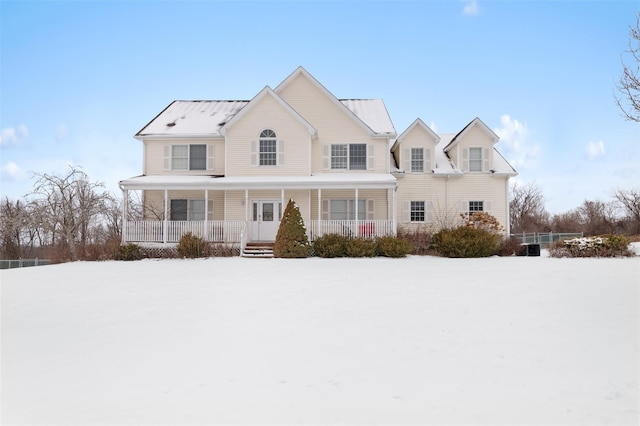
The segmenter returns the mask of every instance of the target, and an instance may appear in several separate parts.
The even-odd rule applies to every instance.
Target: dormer
[[[435,150],[440,138],[436,133],[418,117],[396,140],[391,149],[392,153],[401,172],[415,174],[433,173],[435,166]]]
[[[452,138],[452,140],[444,147],[444,151],[463,173],[494,173],[493,167],[494,146],[499,140],[498,136],[481,120],[477,117]]]

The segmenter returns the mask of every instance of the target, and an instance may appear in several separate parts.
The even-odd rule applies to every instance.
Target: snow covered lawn
[[[76,263],[0,271],[2,330],[2,424],[118,425],[123,424],[551,424],[638,424],[640,259],[558,259],[538,257],[471,259],[412,257],[404,259],[310,259],[300,260],[221,258],[201,260],[148,260],[136,262]]]

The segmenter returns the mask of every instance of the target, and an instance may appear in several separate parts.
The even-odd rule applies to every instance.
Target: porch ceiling
[[[120,188],[130,190],[240,190],[265,189],[352,189],[356,188],[365,189],[393,189],[396,185],[396,178],[389,174],[381,174],[367,173],[353,174],[346,173],[342,174],[318,174],[310,176],[250,176],[228,177],[202,176],[174,176],[162,175],[133,177],[119,182]]]

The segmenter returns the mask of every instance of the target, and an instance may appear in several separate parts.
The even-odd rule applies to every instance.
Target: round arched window
[[[273,130],[269,129],[265,129],[260,133],[259,144],[259,165],[277,165],[277,145],[276,134]]]

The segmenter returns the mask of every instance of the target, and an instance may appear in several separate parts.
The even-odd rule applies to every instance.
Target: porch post
[[[163,234],[163,240],[164,244],[166,244],[168,240],[168,191],[166,188],[164,191],[164,213]]]
[[[286,206],[284,198],[284,188],[282,188],[281,191],[281,206],[278,213],[279,213],[279,220],[281,220],[282,219],[280,215],[284,210],[282,210],[286,208]]]
[[[205,204],[204,231],[204,238],[206,242],[208,239],[208,191],[209,190],[205,189]]]
[[[123,244],[127,242],[127,222],[128,200],[128,191],[127,189],[123,189],[123,210],[122,231],[122,235],[121,239]]]
[[[394,236],[398,235],[397,234],[397,182],[396,185],[393,189],[389,190],[392,191],[392,231]]]
[[[245,189],[245,222],[248,222],[249,220],[249,202],[248,189]]]
[[[320,188],[318,188],[317,191],[318,202],[317,213],[317,228],[316,233],[317,231],[317,236],[321,236],[323,235],[322,230],[322,207],[321,192],[322,192]]]
[[[357,186],[355,189],[355,226],[356,230],[355,233],[356,237],[360,236],[359,230],[358,203],[358,196],[359,192]]]

